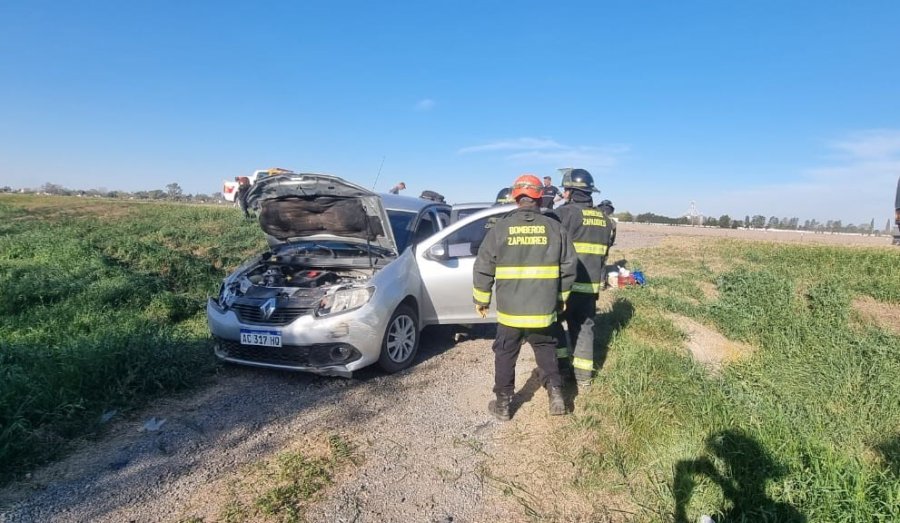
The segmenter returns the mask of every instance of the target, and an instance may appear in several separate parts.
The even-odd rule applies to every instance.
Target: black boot
[[[566,415],[566,408],[562,390],[562,387],[548,386],[549,408],[549,413],[551,416]]]
[[[575,381],[574,367],[569,359],[558,358],[558,367],[559,371],[563,384],[569,383]]]
[[[508,421],[511,419],[510,412],[510,407],[511,395],[497,393],[495,401],[494,399],[489,402],[488,409],[496,418],[502,421]]]

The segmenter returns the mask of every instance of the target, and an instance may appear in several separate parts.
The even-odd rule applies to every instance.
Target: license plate
[[[279,331],[241,329],[240,333],[241,337],[240,343],[243,345],[251,345],[271,347],[282,347],[282,339]]]

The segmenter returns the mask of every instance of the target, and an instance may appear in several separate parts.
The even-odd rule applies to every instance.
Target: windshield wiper
[[[351,248],[363,253],[370,254],[384,258],[389,256],[390,252],[382,247],[373,245],[369,245],[365,246],[352,244],[346,244],[346,248],[349,249]]]

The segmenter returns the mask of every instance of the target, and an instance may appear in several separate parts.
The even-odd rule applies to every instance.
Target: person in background
[[[391,194],[395,194],[395,195],[399,194],[400,191],[406,189],[406,185],[405,183],[401,181],[390,189],[388,192]]]
[[[542,381],[548,392],[550,415],[566,415],[566,408],[562,391],[562,383],[555,355],[558,342],[556,334],[557,314],[563,310],[575,277],[576,263],[574,248],[567,234],[558,221],[540,213],[541,183],[536,176],[527,174],[516,178],[510,195],[516,202],[517,208],[496,221],[487,233],[478,251],[473,270],[473,296],[476,312],[486,318],[496,282],[497,308],[497,332],[492,349],[495,355],[494,392],[497,398],[488,404],[488,411],[503,422],[510,419],[510,404],[515,388],[515,367],[523,340],[532,345]]]
[[[617,220],[612,216],[615,210],[610,200],[602,200],[597,206],[605,215],[611,228],[610,238],[608,244],[610,249],[614,245],[617,233]],[[602,276],[602,287],[605,289],[610,287],[607,281],[607,276],[610,266],[607,266],[605,262],[609,256],[609,251],[604,258],[604,266]]]
[[[234,178],[239,184],[235,197],[243,213],[245,218],[251,218],[247,205],[246,197],[251,185],[248,177],[244,176]]]
[[[607,199],[600,202],[597,206],[606,216],[611,227],[611,231],[608,245],[611,249],[615,242],[617,231],[617,220],[612,217],[615,211],[614,207],[611,201]]]
[[[557,352],[560,365],[567,374],[573,366],[574,376],[579,386],[590,386],[594,364],[594,318],[596,314],[596,304],[603,282],[603,271],[609,246],[611,219],[599,209],[594,208],[591,193],[597,192],[592,175],[585,169],[569,168],[563,170],[563,187],[566,203],[554,211],[572,241],[577,255],[577,273],[565,314],[565,319],[570,339],[574,349],[570,368],[568,361],[568,350],[561,347]]]
[[[552,178],[549,176],[543,176],[543,183],[540,207],[550,209],[554,208],[554,204],[558,202],[561,198],[560,192],[558,188],[552,185]]]

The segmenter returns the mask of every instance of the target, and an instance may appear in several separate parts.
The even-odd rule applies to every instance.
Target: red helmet
[[[521,196],[526,196],[535,200],[540,200],[542,193],[542,185],[540,180],[535,175],[529,174],[523,174],[516,179],[512,186],[511,198],[517,201]]]

